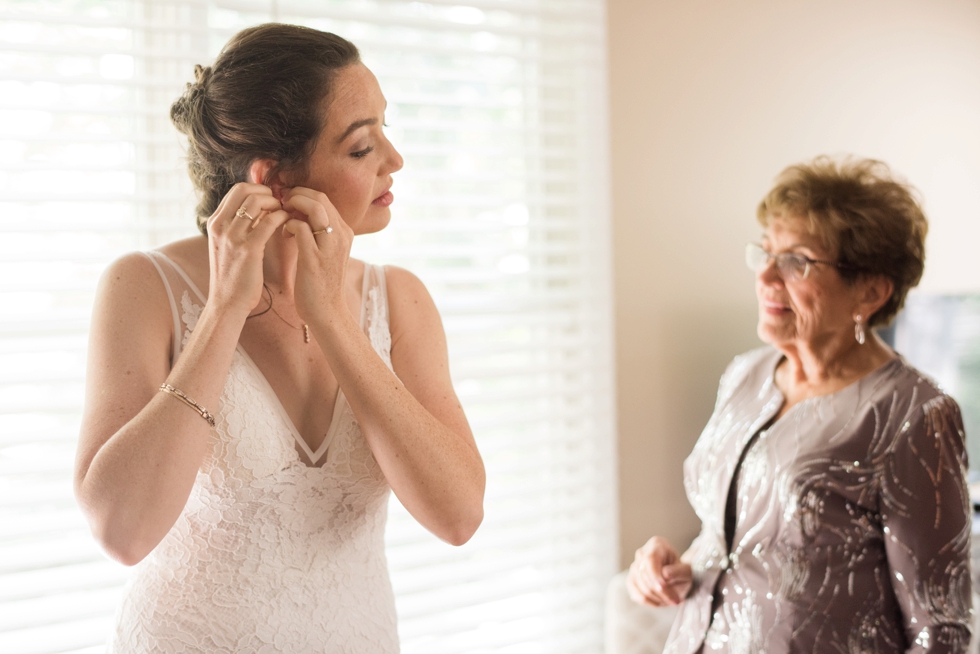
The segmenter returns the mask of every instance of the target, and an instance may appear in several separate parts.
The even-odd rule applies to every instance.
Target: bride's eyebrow
[[[378,118],[368,118],[352,122],[343,133],[336,141],[337,144],[342,143],[352,132],[361,127],[368,125],[374,125],[378,123]]]

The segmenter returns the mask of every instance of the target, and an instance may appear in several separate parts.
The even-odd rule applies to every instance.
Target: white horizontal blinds
[[[4,67],[18,83],[89,89],[77,119],[63,89],[28,108],[12,106],[19,94],[0,97],[2,111],[26,110],[75,120],[75,141],[38,128],[36,137],[19,130],[13,151],[77,142],[62,159],[42,160],[48,178],[64,182],[0,215],[4,253],[1,307],[22,306],[10,284],[37,283],[36,314],[17,313],[0,321],[0,372],[5,388],[0,446],[3,521],[0,542],[20,567],[0,575],[0,651],[65,651],[94,645],[105,631],[122,571],[97,554],[70,500],[69,471],[81,395],[82,352],[93,283],[106,261],[129,249],[151,246],[191,232],[193,214],[181,154],[166,112],[196,63],[207,63],[236,30],[274,18],[338,32],[358,44],[389,99],[389,134],[407,161],[396,177],[392,226],[379,234],[359,239],[354,253],[371,261],[400,264],[422,276],[441,310],[448,335],[454,379],[488,466],[486,521],[470,544],[456,549],[437,541],[393,503],[387,541],[404,652],[592,652],[601,650],[601,603],[606,581],[615,569],[612,389],[605,147],[603,10],[601,1],[425,3],[336,0],[257,2],[128,2],[85,4],[48,2],[43,16],[29,3],[0,10],[45,31],[42,39],[15,28],[0,55],[22,67]],[[98,36],[77,44],[78,35],[102,28],[115,30],[116,40]],[[23,171],[32,157],[20,153],[3,173]],[[9,266],[14,257],[35,267],[40,277]],[[88,64],[59,64],[59,57],[88,58]],[[12,215],[44,216],[44,220],[9,220]],[[23,244],[6,246],[10,234],[20,234]],[[32,56],[56,62],[44,70]],[[48,442],[57,455],[37,449]]]
[[[126,570],[106,560],[94,543],[72,497],[71,473],[81,408],[88,323],[96,282],[106,263],[122,253],[194,231],[191,197],[175,132],[167,123],[167,107],[190,75],[191,62],[207,55],[185,31],[196,8],[183,6],[180,22],[149,30],[157,4],[122,1],[90,3],[50,0],[43,2],[6,2],[0,5],[0,369],[0,653],[102,651]]]
[[[310,11],[317,4],[279,1],[280,18],[340,33],[357,42],[388,98],[388,133],[407,161],[395,180],[391,227],[355,244],[357,256],[407,267],[423,277],[440,308],[448,335],[453,378],[488,466],[486,520],[470,544],[456,550],[435,540],[393,502],[388,533],[388,553],[397,599],[403,651],[423,653],[484,651],[595,652],[601,649],[603,588],[615,569],[615,528],[611,450],[613,435],[608,288],[602,103],[604,67],[601,2],[485,3],[483,7],[427,3],[346,3],[344,12]]]

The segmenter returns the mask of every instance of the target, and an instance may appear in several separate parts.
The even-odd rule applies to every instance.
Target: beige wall
[[[884,159],[922,191],[932,223],[924,288],[944,290],[980,290],[980,266],[975,253],[980,245],[980,3],[975,0],[803,0],[792,2],[781,0],[608,0],[613,198],[622,563],[652,534],[663,534],[684,548],[699,527],[683,493],[680,467],[711,411],[718,377],[732,355],[756,345],[753,279],[742,263],[743,243],[759,236],[753,209],[781,167],[823,153],[852,153]]]

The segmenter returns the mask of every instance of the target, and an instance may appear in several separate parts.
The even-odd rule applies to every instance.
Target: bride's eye
[[[358,151],[352,152],[350,156],[354,158],[362,158],[368,154],[373,151],[374,147],[368,147]]]

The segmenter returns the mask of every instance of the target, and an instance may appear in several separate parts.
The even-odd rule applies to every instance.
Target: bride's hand
[[[283,227],[283,235],[297,238],[298,257],[295,288],[295,298],[297,313],[308,322],[313,321],[318,311],[335,312],[346,307],[345,280],[353,233],[325,194],[303,187],[295,187],[283,193],[283,208],[288,212],[305,216],[306,220],[291,218]]]
[[[238,183],[231,188],[207,222],[210,273],[209,302],[221,310],[229,310],[247,315],[260,301],[263,281],[263,262],[265,247],[269,239],[289,217],[269,187],[258,184]]]

